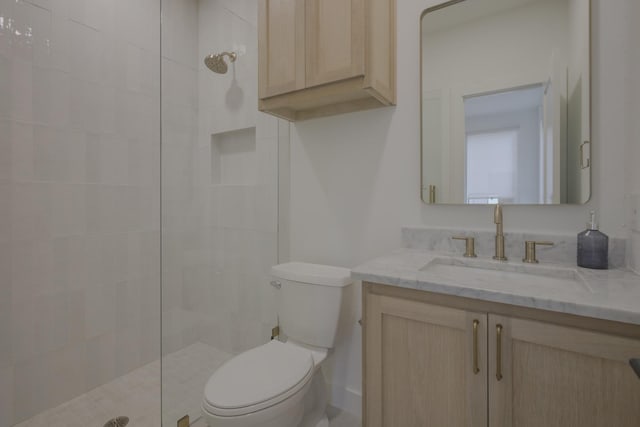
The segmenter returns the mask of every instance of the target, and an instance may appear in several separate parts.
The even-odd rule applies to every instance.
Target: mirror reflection
[[[466,0],[450,2],[424,12],[421,23],[422,87],[422,199],[428,203],[481,204],[541,204],[586,203],[590,196],[591,157],[590,136],[590,19],[589,0]]]

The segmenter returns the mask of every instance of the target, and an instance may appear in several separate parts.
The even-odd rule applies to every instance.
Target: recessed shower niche
[[[211,174],[212,184],[217,185],[257,185],[256,131],[256,127],[250,127],[211,135]]]

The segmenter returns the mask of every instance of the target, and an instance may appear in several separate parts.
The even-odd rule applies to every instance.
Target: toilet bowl
[[[233,358],[214,373],[205,387],[205,394],[202,405],[202,414],[211,427],[245,427],[256,426],[293,427],[300,426],[305,414],[305,408],[310,406],[309,398],[314,378],[322,361],[326,358],[326,353],[310,350],[290,342],[285,343],[275,340],[262,346],[252,349]]]
[[[278,289],[280,328],[289,337],[286,342],[274,340],[235,356],[220,367],[210,378],[205,388],[202,409],[203,418],[210,427],[328,427],[326,413],[326,389],[320,369],[334,340],[345,289],[351,284],[350,271],[341,268],[300,263],[288,263],[272,267],[273,283]]]

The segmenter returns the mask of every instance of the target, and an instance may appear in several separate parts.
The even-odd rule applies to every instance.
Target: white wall
[[[159,4],[158,0],[69,2],[61,0],[39,1],[0,0],[0,179],[0,425],[7,426],[66,401],[159,357],[159,274],[159,50]]]
[[[580,163],[580,144],[589,140],[589,110],[584,107],[590,98],[590,87],[586,84],[590,75],[588,54],[589,50],[588,25],[589,3],[582,0],[569,0],[569,20],[568,24],[569,42],[567,84],[567,156],[566,160],[567,166],[568,201],[572,203],[587,199],[589,192],[589,169],[582,169]]]
[[[291,146],[291,259],[352,267],[370,258],[384,254],[401,245],[400,227],[410,225],[418,226],[492,229],[492,208],[480,206],[428,206],[420,201],[420,127],[419,62],[420,12],[438,2],[423,0],[398,0],[398,106],[393,108],[380,109],[299,123],[293,126]],[[631,42],[630,26],[620,24],[628,21],[633,0],[608,1],[594,0],[593,5],[593,75],[592,88],[593,192],[589,204],[574,206],[508,206],[504,208],[505,230],[575,233],[583,230],[590,209],[598,210],[602,230],[611,236],[627,237],[625,202],[625,181],[632,178],[631,170],[624,171],[625,157],[633,154],[635,163],[639,162],[637,144],[629,146],[631,121],[625,119],[625,112],[631,108],[630,87],[640,85],[640,73],[631,74],[629,52],[621,48]],[[347,330],[333,357],[334,371],[332,380],[337,389],[354,391],[337,403],[350,406],[360,390],[361,378],[360,353],[360,327],[354,323]]]
[[[640,273],[640,168],[637,167],[640,156],[640,113],[640,84],[636,81],[640,73],[640,52],[635,41],[640,40],[640,29],[637,25],[637,19],[640,15],[640,2],[633,2],[630,12],[627,16],[627,24],[633,33],[633,37],[623,46],[630,56],[631,68],[625,83],[630,90],[631,107],[628,111],[627,118],[630,128],[630,135],[628,139],[627,176],[627,185],[630,198],[630,218],[632,230],[630,234],[629,257],[630,266],[636,271]]]

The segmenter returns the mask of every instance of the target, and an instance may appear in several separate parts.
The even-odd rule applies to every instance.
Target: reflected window
[[[466,150],[467,154],[466,171],[466,203],[473,204],[485,204],[508,203],[513,202],[517,185],[517,163],[518,129],[505,129],[501,130],[488,132],[468,133],[466,137]]]

